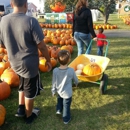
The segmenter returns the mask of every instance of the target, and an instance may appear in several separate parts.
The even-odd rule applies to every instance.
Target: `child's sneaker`
[[[23,105],[19,105],[19,109],[18,107],[16,114],[14,115],[17,117],[24,117],[25,115],[25,106]]]
[[[59,111],[57,111],[56,114],[59,115],[62,113]]]
[[[70,122],[71,118],[70,119],[68,122],[64,122],[64,124],[68,124]]]

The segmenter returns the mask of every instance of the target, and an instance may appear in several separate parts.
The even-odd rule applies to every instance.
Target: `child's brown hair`
[[[99,27],[99,31],[98,29],[99,33],[103,33],[104,29],[101,27],[100,29]]]
[[[58,62],[62,65],[66,65],[69,61],[71,57],[70,52],[66,50],[60,50],[58,54],[58,58],[57,56]]]

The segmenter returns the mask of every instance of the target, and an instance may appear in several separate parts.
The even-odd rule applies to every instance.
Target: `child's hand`
[[[98,40],[96,36],[95,38],[92,39],[95,41],[97,41]]]

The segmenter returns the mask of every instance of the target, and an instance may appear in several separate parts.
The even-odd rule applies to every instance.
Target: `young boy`
[[[62,117],[63,117],[64,124],[68,124],[68,123],[71,119],[70,109],[72,98],[72,82],[73,80],[76,86],[78,85],[78,78],[76,76],[74,69],[67,66],[68,62],[69,63],[71,55],[70,54],[67,50],[61,50],[58,54],[58,61],[60,64],[61,65],[53,70],[52,88],[52,95],[54,96],[57,91],[58,94],[57,99],[56,114],[61,114],[62,111],[63,113]]]
[[[105,43],[106,45],[106,41],[104,40],[100,40],[101,39],[106,39],[106,35],[104,34],[103,33],[104,29],[103,28],[99,28],[97,36],[98,40],[99,39],[98,41],[97,39],[97,44],[98,50],[97,51],[97,55],[102,56],[103,56],[103,47]]]

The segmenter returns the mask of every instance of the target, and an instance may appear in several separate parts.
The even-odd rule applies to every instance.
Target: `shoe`
[[[62,113],[59,111],[57,111],[56,114],[59,115]]]
[[[27,124],[31,124],[34,120],[35,119],[37,118],[40,112],[40,110],[38,108],[34,108],[32,112],[32,115],[25,119],[25,123]]]
[[[64,124],[68,124],[70,122],[71,118],[70,119],[68,122],[64,122]]]
[[[24,117],[25,115],[25,109],[22,109],[19,107],[15,115],[17,117]]]

